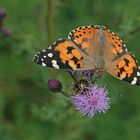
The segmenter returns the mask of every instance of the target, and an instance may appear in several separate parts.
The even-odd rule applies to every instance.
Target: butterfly
[[[107,27],[98,25],[93,25],[89,26],[82,26],[73,30],[68,34],[68,38],[61,38],[54,42],[50,47],[39,52],[34,56],[34,62],[45,67],[52,67],[56,69],[77,70],[101,70],[105,72],[107,72],[111,75],[121,80],[123,80],[132,84],[133,85],[140,85],[140,68],[138,65],[137,61],[132,53],[128,52],[126,47],[123,43],[121,39],[114,33],[110,31]]]

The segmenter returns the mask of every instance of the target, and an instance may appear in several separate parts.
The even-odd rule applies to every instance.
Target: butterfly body
[[[90,26],[83,26],[71,31],[68,36],[68,39],[60,39],[53,43],[49,48],[42,51],[36,54],[34,60],[37,64],[48,67],[52,67],[57,69],[76,70],[85,70],[92,69],[96,71],[105,71],[112,75],[113,76],[121,80],[127,81],[133,85],[140,85],[140,69],[138,66],[137,61],[133,55],[129,52],[128,53],[127,49],[120,38],[114,33],[112,32],[107,28],[103,26],[96,25],[92,25]]]
[[[95,52],[94,55],[92,53],[91,55],[93,58],[94,63],[95,61],[95,69],[105,69],[105,58],[104,60],[105,53],[104,51],[107,46],[106,41],[105,43],[106,37],[106,36],[103,29],[100,27],[99,31],[95,34],[95,36],[92,41],[93,42],[92,45],[94,45],[89,47],[94,49],[92,50]]]

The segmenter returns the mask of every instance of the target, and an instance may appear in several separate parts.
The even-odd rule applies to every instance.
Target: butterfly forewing
[[[52,67],[56,69],[61,69],[72,70],[93,69],[94,67],[92,63],[90,63],[91,61],[89,57],[84,54],[84,52],[77,47],[77,45],[70,40],[66,39],[59,39],[48,49],[43,50],[35,55],[34,60],[37,64],[48,67]]]
[[[82,26],[73,30],[69,33],[68,37],[79,46],[80,46],[80,49],[84,51],[88,56],[91,56],[96,55],[96,41],[97,35],[99,31],[99,28],[102,28],[104,31],[105,27],[104,26],[94,25],[90,26]]]

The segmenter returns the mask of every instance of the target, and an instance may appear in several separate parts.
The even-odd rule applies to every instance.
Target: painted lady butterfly
[[[93,26],[83,26],[71,31],[68,36],[68,39],[59,39],[55,42],[47,49],[42,50],[42,51],[37,53],[34,58],[34,62],[43,66],[48,67],[52,67],[56,69],[78,70],[85,70],[89,69],[106,71],[107,72],[115,77],[128,82],[132,84],[133,85],[140,85],[140,67],[138,67],[137,61],[134,56],[134,55],[127,51],[127,49],[120,38],[114,33],[112,32],[107,28],[103,26],[95,25],[91,25]]]

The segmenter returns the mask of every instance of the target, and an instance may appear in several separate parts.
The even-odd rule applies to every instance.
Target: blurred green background
[[[32,58],[36,51],[47,47],[57,39],[61,37],[67,37],[67,34],[73,29],[79,26],[84,25],[98,24],[107,26],[112,31],[119,35],[127,46],[128,50],[134,53],[140,62],[140,1],[138,0],[57,0],[41,0],[37,1],[33,0],[0,0],[0,10],[4,10],[7,14],[2,28],[11,31],[10,35],[1,35],[0,38],[0,140],[71,140],[125,140],[140,140],[140,87],[132,86],[122,81],[116,79],[107,74],[104,75],[103,85],[107,86],[111,100],[111,108],[104,114],[99,114],[92,118],[82,117],[79,114],[69,102],[67,98],[59,94],[54,94],[50,92],[47,86],[47,80],[50,78],[57,78],[63,83],[65,92],[70,90],[72,81],[71,77],[65,72],[61,70],[56,70],[49,68],[43,68],[33,63]]]

